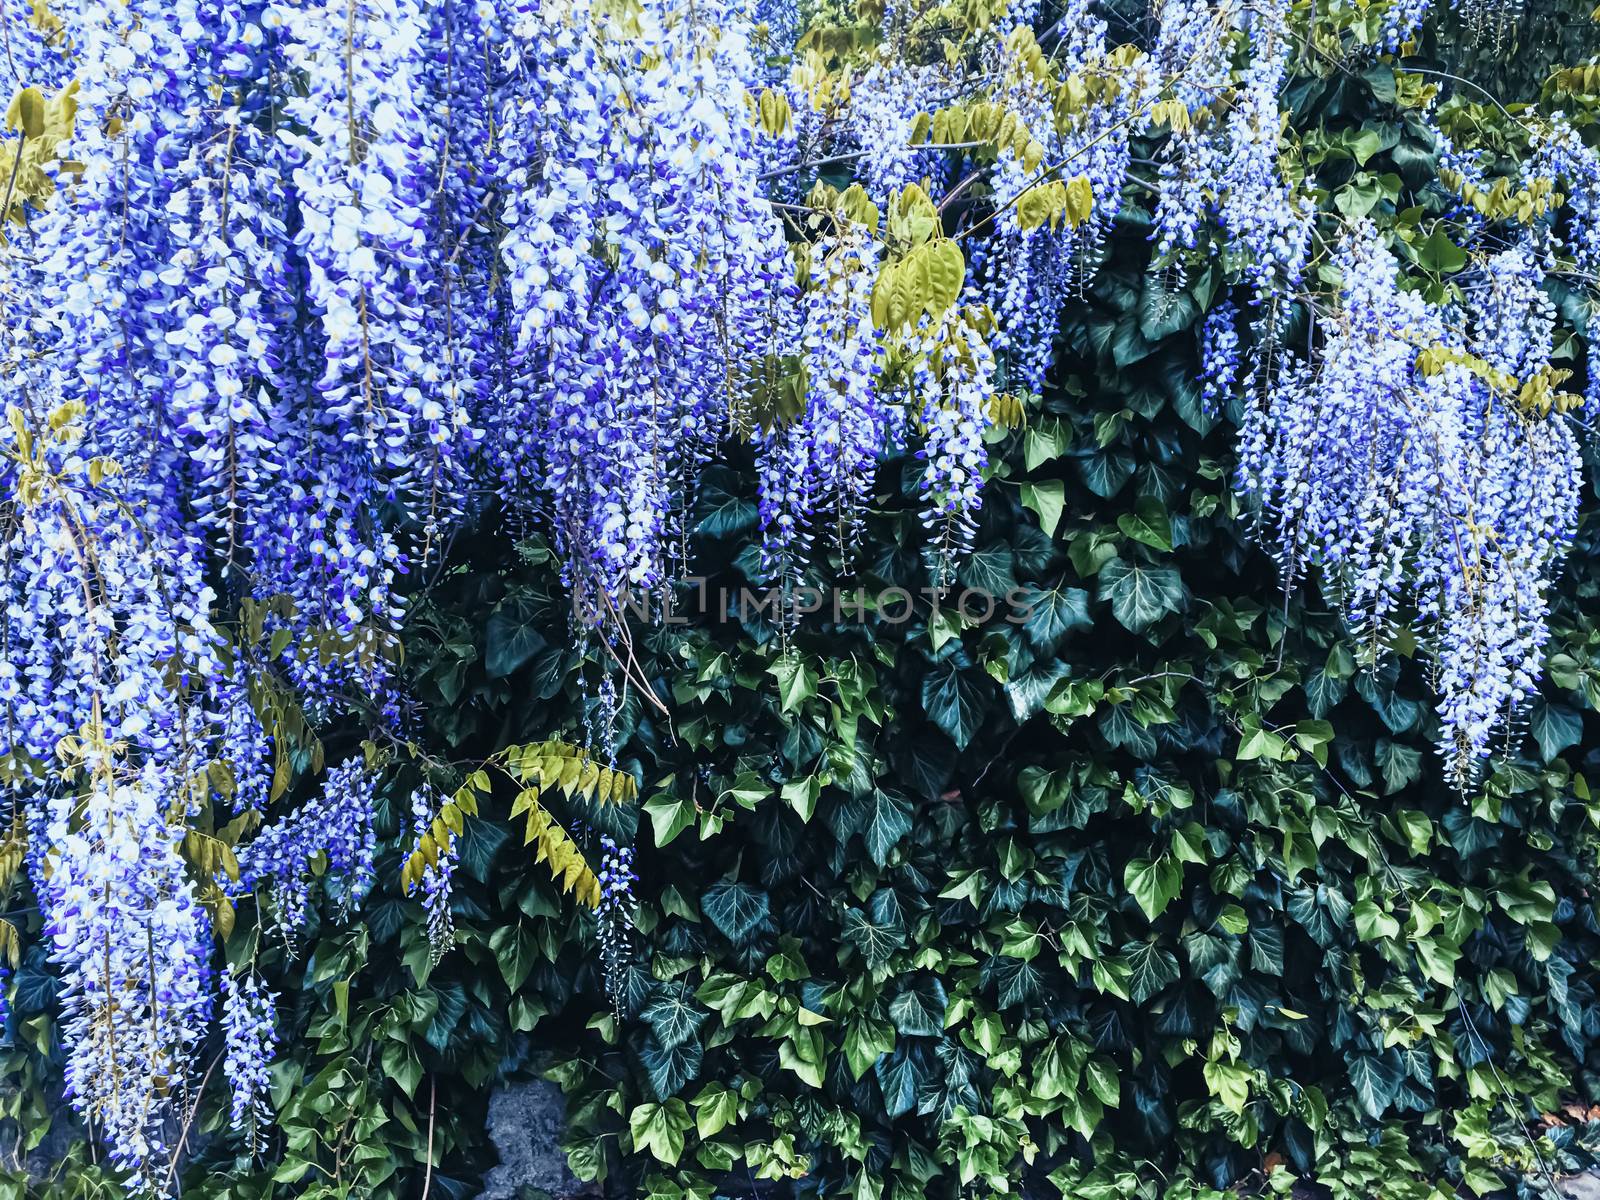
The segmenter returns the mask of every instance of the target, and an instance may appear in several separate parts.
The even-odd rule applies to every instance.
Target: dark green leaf
[[[944,987],[938,979],[930,976],[919,976],[913,981],[905,983],[890,1002],[889,1016],[897,1032],[903,1036],[939,1036],[943,1031],[947,999]]]
[[[1387,1051],[1380,1055],[1363,1053],[1350,1056],[1347,1060],[1351,1083],[1358,1101],[1364,1111],[1375,1120],[1381,1118],[1398,1092],[1402,1078],[1400,1067],[1392,1051]]]
[[[1088,608],[1089,594],[1082,589],[1065,586],[1064,581],[1058,579],[1051,585],[1030,584],[1023,587],[1018,595],[1021,611],[1010,616],[1023,616],[1023,627],[1031,645],[1042,655],[1055,654],[1066,634],[1075,629],[1089,629],[1094,625]]]
[[[1124,948],[1124,956],[1131,969],[1128,981],[1129,997],[1136,1004],[1145,1004],[1179,976],[1178,962],[1175,956],[1154,942],[1136,942]]]
[[[1170,551],[1173,546],[1173,536],[1172,525],[1164,505],[1153,496],[1140,496],[1136,502],[1134,512],[1122,514],[1118,519],[1118,527],[1125,536],[1162,552]]]
[[[657,1101],[665,1101],[698,1077],[703,1059],[703,1050],[698,1040],[689,1039],[670,1049],[662,1046],[652,1033],[635,1038],[633,1048],[638,1061],[644,1070],[654,1097]]]
[[[528,600],[508,599],[492,611],[486,626],[485,670],[490,678],[501,678],[515,671],[546,647],[546,641],[539,631],[536,611]]]
[[[1530,731],[1545,763],[1553,761],[1562,751],[1579,744],[1582,737],[1582,723],[1579,714],[1569,707],[1541,702],[1535,707],[1530,724]]]
[[[491,934],[489,942],[507,987],[513,991],[520,988],[540,956],[538,936],[532,926],[519,920],[513,923],[499,926]]]
[[[662,1049],[670,1050],[681,1045],[697,1034],[708,1015],[695,999],[692,992],[684,983],[659,984],[639,1016],[650,1027]]]
[[[766,892],[743,883],[720,881],[711,885],[701,897],[701,911],[714,928],[735,945],[744,943],[768,917],[770,901]]]
[[[868,816],[863,835],[871,858],[880,867],[885,866],[894,847],[912,828],[911,806],[904,799],[876,789],[869,800]]]
[[[1176,570],[1170,567],[1151,566],[1118,558],[1106,563],[1099,574],[1099,596],[1110,602],[1114,616],[1125,627],[1137,633],[1165,615],[1182,610],[1188,603],[1187,592]]]
[[[905,1046],[899,1046],[891,1053],[880,1057],[876,1062],[874,1070],[883,1098],[885,1114],[891,1119],[905,1115],[915,1107],[919,1083],[919,1073]]]
[[[924,709],[931,720],[950,737],[958,749],[965,749],[980,726],[990,704],[992,691],[986,677],[971,668],[964,669],[952,659],[948,658],[933,666],[922,681],[922,700]]]
[[[854,908],[847,909],[843,918],[841,935],[844,942],[855,947],[862,955],[869,967],[874,969],[887,965],[894,952],[907,945],[906,928],[898,899],[891,889],[881,888],[873,894],[865,910]]]

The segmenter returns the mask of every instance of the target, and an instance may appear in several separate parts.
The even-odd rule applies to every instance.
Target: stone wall
[[[536,1080],[502,1086],[490,1098],[487,1129],[501,1162],[486,1174],[480,1200],[527,1200],[531,1197],[547,1196],[554,1200],[600,1195],[598,1189],[581,1183],[569,1172],[560,1143],[565,1127],[564,1098],[558,1086],[548,1081]]]

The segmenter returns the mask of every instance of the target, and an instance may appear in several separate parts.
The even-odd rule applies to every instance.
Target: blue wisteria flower
[[[760,435],[761,520],[766,568],[776,576],[787,576],[805,558],[817,529],[828,529],[837,548],[848,556],[854,546],[878,463],[897,446],[903,434],[904,415],[879,384],[887,356],[882,331],[875,329],[870,308],[881,248],[865,227],[852,221],[839,237],[822,239],[812,248],[808,282],[801,301],[804,322],[800,337],[807,383],[804,409],[795,421]]]
[[[749,13],[734,5],[664,2],[643,5],[632,53],[623,60],[602,56],[584,30],[600,18],[583,3],[518,7],[510,29],[510,72],[521,92],[503,119],[503,165],[509,183],[503,249],[512,303],[520,315],[516,338],[520,384],[531,400],[522,420],[542,433],[540,459],[503,473],[541,475],[571,584],[587,611],[604,612],[626,588],[653,590],[663,585],[684,538],[677,501],[726,430],[730,406],[743,395],[748,364],[769,348],[772,300],[791,284],[781,227],[759,184],[754,131],[741,109],[758,73],[748,47]]]
[[[1239,485],[1258,498],[1272,526],[1286,585],[1315,564],[1373,662],[1385,653],[1397,624],[1412,620],[1432,651],[1442,730],[1440,747],[1458,783],[1471,779],[1496,734],[1523,713],[1534,695],[1546,640],[1549,585],[1575,528],[1580,460],[1572,427],[1563,418],[1524,411],[1507,380],[1529,380],[1549,366],[1555,312],[1542,286],[1547,263],[1535,244],[1525,241],[1489,259],[1473,284],[1467,311],[1437,307],[1399,285],[1397,263],[1374,227],[1363,223],[1342,242],[1334,262],[1342,280],[1341,303],[1315,367],[1305,362],[1284,371],[1250,409],[1241,436]]]
[[[634,868],[634,851],[632,847],[620,845],[608,835],[601,835],[602,863],[600,871],[601,897],[598,913],[600,947],[607,994],[619,1011],[625,991],[624,976],[632,961],[632,934],[637,906],[634,890],[637,878]]]
[[[453,943],[454,929],[451,907],[452,877],[457,861],[453,837],[449,846],[441,849],[436,860],[424,867],[418,888],[424,912],[432,962],[437,963]],[[427,831],[437,814],[440,799],[423,787],[413,792],[411,810],[413,830],[419,838]]]
[[[274,1009],[276,998],[253,971],[240,974],[225,970],[222,974],[222,1022],[226,1044],[224,1069],[231,1093],[230,1119],[234,1129],[243,1131],[251,1148],[255,1148],[263,1128],[271,1119],[269,1068],[277,1045],[276,1019]]]
[[[372,885],[375,841],[372,823],[373,794],[377,776],[359,756],[327,771],[320,792],[287,816],[268,824],[239,854],[239,879],[229,885],[231,891],[260,893],[281,930],[292,937],[306,921],[318,876],[326,869],[329,887],[338,908],[347,913],[359,907]]]
[[[873,197],[885,198],[909,184],[929,183],[934,189],[943,183],[947,160],[940,152],[922,147],[912,140],[917,117],[937,109],[946,98],[960,95],[964,86],[958,75],[942,67],[908,64],[902,57],[896,56],[872,64],[852,85],[848,116],[849,134],[860,155],[858,174]]]
[[[929,551],[934,577],[939,585],[947,584],[961,555],[971,548],[988,454],[984,441],[994,389],[995,358],[972,315],[953,308],[936,327],[928,328],[911,392],[922,400],[920,420],[925,432],[925,447],[917,453],[925,464],[920,484],[924,499],[922,521],[932,534]]]

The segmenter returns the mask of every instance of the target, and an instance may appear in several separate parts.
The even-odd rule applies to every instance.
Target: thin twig
[[[193,1102],[186,1117],[177,1143],[171,1157],[164,1192],[170,1192],[181,1156],[184,1150],[188,1134],[199,1109],[200,1101],[208,1081],[222,1056],[220,1052],[211,1060],[195,1093]]]
[[[427,1200],[431,1186],[431,1175],[433,1163],[433,1145],[435,1122],[436,1088],[436,1077],[430,1073],[429,1077],[430,1087],[425,1173],[420,1200]]]

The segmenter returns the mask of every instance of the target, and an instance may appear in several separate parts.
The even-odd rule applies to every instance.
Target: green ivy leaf
[[[808,1027],[801,1027],[793,1030],[779,1045],[779,1063],[783,1068],[791,1071],[811,1088],[819,1089],[823,1086],[824,1074],[824,1051],[820,1030]]]
[[[628,1117],[629,1132],[636,1148],[649,1151],[657,1160],[670,1165],[677,1163],[683,1152],[686,1132],[694,1125],[684,1101],[675,1098],[662,1103],[645,1103],[632,1110]]]
[[[998,1005],[1003,1009],[1023,1006],[1033,1001],[1041,992],[1043,981],[1042,971],[1032,963],[1014,958],[1001,956],[991,961],[989,974],[990,980],[996,988]]]
[[[733,1123],[737,1118],[739,1097],[737,1092],[720,1083],[712,1082],[703,1087],[692,1101],[695,1111],[695,1126],[698,1137],[703,1140],[712,1138]]]
[[[489,943],[507,987],[514,992],[520,988],[540,956],[538,936],[532,926],[521,920],[498,926],[490,936]]]
[[[1309,710],[1314,718],[1325,719],[1346,694],[1348,689],[1348,680],[1330,675],[1324,670],[1317,670],[1306,680],[1305,687]]]
[[[919,1082],[919,1073],[905,1046],[900,1046],[876,1061],[874,1069],[884,1101],[885,1114],[892,1120],[904,1115],[915,1107]]]
[[[816,695],[818,681],[816,672],[797,651],[781,655],[768,669],[768,673],[777,678],[781,712],[788,713],[798,710],[805,701]]]
[[[1449,988],[1454,986],[1456,977],[1456,964],[1460,957],[1460,947],[1447,937],[1437,934],[1432,936],[1416,938],[1412,944],[1417,954],[1418,963],[1425,977],[1442,987]]]
[[[1134,512],[1121,514],[1118,519],[1118,527],[1125,536],[1165,553],[1172,549],[1172,526],[1164,504],[1153,496],[1141,496],[1136,500]]]
[[[704,510],[695,531],[704,536],[720,538],[747,532],[755,528],[759,521],[759,509],[755,503],[745,498],[718,489],[702,488],[701,500],[710,504]]]
[[[958,567],[958,579],[966,588],[1002,600],[1017,587],[1015,553],[1009,546],[1002,544],[991,544],[977,547]]]
[[[1303,720],[1296,723],[1294,737],[1295,744],[1310,754],[1319,766],[1327,766],[1328,746],[1334,741],[1335,733],[1332,725],[1324,720]]]
[[[780,794],[785,803],[799,815],[802,821],[808,822],[814,814],[821,790],[820,782],[816,776],[807,776],[800,779],[794,779],[785,783],[780,790]]]
[[[668,845],[683,831],[694,824],[697,815],[695,805],[686,797],[680,797],[668,792],[659,792],[646,801],[643,807],[651,822],[655,846],[662,847]]]
[[[1045,663],[1034,665],[1019,675],[1013,676],[1003,687],[1016,723],[1021,724],[1044,709],[1046,701],[1058,684],[1070,674],[1070,667],[1061,660],[1053,659]]]
[[[423,1067],[414,1049],[406,1043],[390,1041],[384,1045],[381,1062],[384,1075],[397,1083],[407,1096],[414,1096],[423,1073]]]
[[[1136,465],[1132,456],[1120,451],[1101,450],[1096,452],[1088,452],[1075,459],[1079,472],[1088,489],[1102,499],[1109,499],[1116,495],[1132,476]]]
[[[1054,655],[1067,633],[1074,630],[1092,628],[1093,621],[1089,611],[1089,597],[1086,590],[1064,586],[1064,581],[1059,579],[1050,585],[1030,584],[1020,589],[1017,596],[1024,617],[1023,628],[1030,644],[1042,655]]]
[[[495,855],[510,837],[502,825],[469,815],[464,818],[462,831],[455,844],[458,857],[458,867],[474,879],[483,882],[487,880],[490,867]]]
[[[1276,925],[1258,925],[1251,930],[1249,942],[1251,969],[1274,976],[1281,975],[1284,969],[1283,954],[1283,929]]]
[[[1124,885],[1134,897],[1148,920],[1154,921],[1180,892],[1182,880],[1182,867],[1171,854],[1163,853],[1154,860],[1141,858],[1130,861],[1124,871]]]
[[[1152,941],[1134,943],[1123,949],[1123,956],[1131,968],[1127,982],[1131,1001],[1142,1006],[1179,977],[1179,966],[1175,956]]]
[[[1099,573],[1099,597],[1110,602],[1114,617],[1129,631],[1140,632],[1164,616],[1180,611],[1187,605],[1187,592],[1176,569],[1139,564],[1120,557],[1106,563]]]
[[[652,996],[640,1014],[641,1019],[648,1025],[663,1048],[672,1049],[695,1037],[708,1015],[693,998],[693,993],[684,983],[657,984]]]
[[[769,917],[770,901],[766,892],[747,884],[727,881],[719,881],[710,886],[701,897],[701,912],[714,928],[735,945],[743,945],[750,936]]]
[[[1120,1086],[1115,1065],[1108,1059],[1096,1057],[1090,1059],[1086,1065],[1086,1077],[1091,1091],[1102,1104],[1108,1107],[1117,1107],[1120,1100]]]
[[[1191,326],[1199,315],[1199,306],[1187,288],[1167,290],[1160,274],[1153,270],[1146,272],[1139,307],[1139,330],[1144,337],[1152,342],[1157,342]]]
[[[537,611],[527,599],[513,598],[498,604],[488,619],[485,631],[486,646],[484,659],[485,671],[490,678],[502,678],[514,672],[548,645],[538,629]]]
[[[898,898],[892,889],[880,888],[872,895],[865,910],[852,907],[846,910],[842,921],[841,936],[845,943],[854,947],[861,953],[869,968],[876,970],[886,965],[895,952],[907,945],[907,932]]]
[[[859,1080],[866,1072],[877,1064],[882,1056],[891,1052],[896,1044],[895,1030],[889,1022],[859,1013],[851,1019],[847,1027],[843,1045],[846,1060],[853,1078]]]
[[[1393,734],[1405,733],[1416,725],[1421,716],[1422,707],[1417,701],[1398,694],[1398,668],[1383,671],[1362,671],[1355,676],[1354,688],[1372,707]]]
[[[1545,763],[1552,762],[1565,750],[1580,743],[1582,736],[1582,723],[1578,712],[1566,706],[1540,702],[1534,709],[1530,723],[1530,732]]]
[[[903,799],[881,790],[875,789],[869,801],[868,818],[863,834],[869,854],[876,865],[882,867],[887,865],[890,854],[896,845],[912,828],[911,806]]]
[[[1381,1055],[1356,1054],[1347,1058],[1350,1079],[1358,1102],[1363,1110],[1373,1119],[1380,1119],[1398,1094],[1402,1080],[1401,1068],[1392,1051],[1387,1051]]]
[[[1086,581],[1096,576],[1106,564],[1117,557],[1117,539],[1111,535],[1093,531],[1087,531],[1072,537],[1068,547],[1068,556],[1079,578]]]
[[[1218,915],[1216,922],[1217,927],[1230,935],[1241,936],[1249,932],[1249,918],[1242,906],[1231,904],[1224,907]]]
[[[899,1035],[936,1037],[943,1034],[947,1001],[944,985],[936,977],[920,976],[913,981],[904,984],[891,1001],[889,1007],[889,1016]]]
[[[652,1092],[658,1100],[666,1100],[698,1076],[703,1061],[703,1049],[698,1040],[690,1039],[670,1048],[662,1046],[652,1033],[635,1039],[634,1047],[639,1063],[643,1068]]]
[[[1375,744],[1374,753],[1375,762],[1385,781],[1385,794],[1391,794],[1401,790],[1421,777],[1422,769],[1422,754],[1418,749],[1381,737]]]
[[[1287,907],[1290,916],[1324,949],[1330,949],[1339,941],[1339,935],[1349,921],[1351,909],[1350,902],[1337,887],[1319,886],[1296,888],[1291,892]]]
[[[1047,419],[1028,426],[1023,439],[1023,455],[1025,468],[1030,472],[1059,457],[1065,452],[1070,441],[1070,426],[1058,419]]]
[[[1280,761],[1284,756],[1287,745],[1281,736],[1256,724],[1252,728],[1248,723],[1234,757],[1239,762],[1261,760],[1272,762]]]
[[[1412,854],[1418,857],[1426,854],[1433,841],[1434,831],[1433,821],[1424,813],[1413,809],[1401,809],[1393,813],[1393,819],[1403,836],[1406,844]]]
[[[1416,262],[1425,270],[1438,274],[1450,274],[1458,272],[1467,265],[1468,255],[1445,234],[1443,222],[1436,222],[1428,238],[1415,248]]]
[[[986,678],[980,672],[962,668],[952,657],[932,666],[922,683],[922,702],[928,717],[949,736],[958,749],[965,749],[981,725],[990,705],[990,693]]]
[[[1352,914],[1357,936],[1364,941],[1392,940],[1398,938],[1400,931],[1399,921],[1388,913],[1382,910],[1376,902],[1369,898],[1355,903]]]
[[[559,694],[575,659],[572,651],[556,647],[550,647],[534,656],[529,665],[525,677],[531,695],[541,700],[550,700]]]
[[[1218,1060],[1206,1062],[1203,1067],[1203,1075],[1210,1093],[1233,1113],[1242,1115],[1250,1094],[1251,1072],[1244,1064]]]
[[[1038,516],[1041,529],[1048,535],[1054,535],[1064,511],[1065,502],[1064,485],[1059,479],[1034,482],[1023,482],[1020,492],[1022,504]]]

